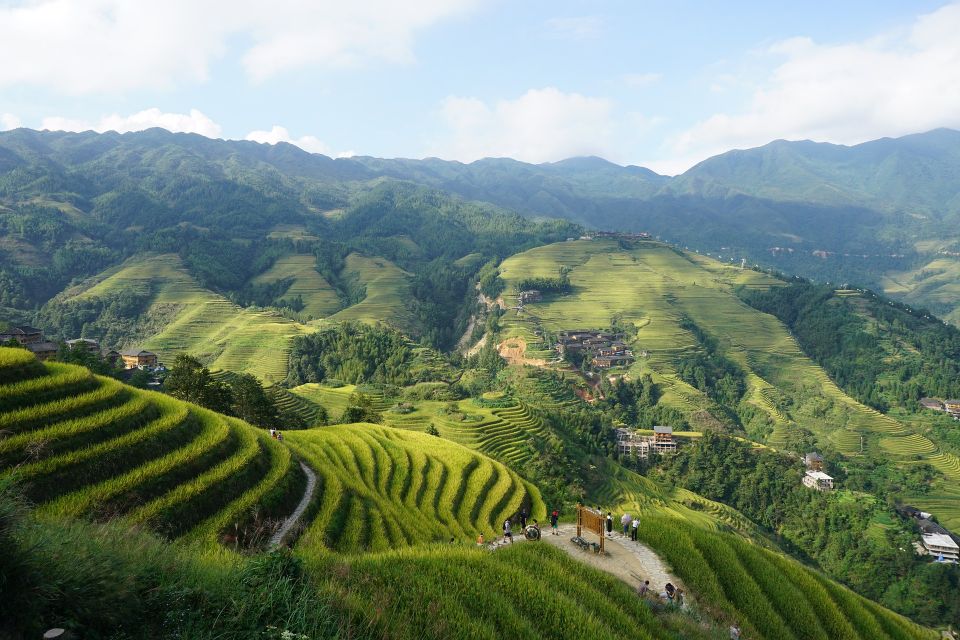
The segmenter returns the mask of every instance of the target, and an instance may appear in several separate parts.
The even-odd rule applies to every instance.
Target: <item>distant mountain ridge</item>
[[[385,181],[405,181],[515,211],[529,218],[561,218],[591,228],[645,231],[688,247],[823,280],[852,282],[880,288],[888,273],[911,274],[888,290],[900,296],[923,288],[914,301],[947,315],[954,309],[941,292],[926,293],[923,267],[944,252],[956,254],[960,239],[960,131],[945,129],[847,146],[807,141],[775,141],[758,148],[731,151],[705,160],[677,177],[665,177],[640,166],[621,166],[596,157],[572,158],[553,163],[531,164],[507,158],[489,158],[467,163],[437,159],[328,158],[285,143],[268,145],[245,141],[212,140],[195,134],[174,134],[158,128],[136,133],[67,133],[19,129],[0,133],[0,203],[45,197],[72,202],[80,211],[110,209],[114,214],[99,218],[105,224],[137,225],[161,217],[172,223],[194,224],[198,215],[206,221],[243,218],[254,236],[279,223],[296,223],[305,215],[314,217],[317,227],[326,224],[321,214],[341,209],[355,196]],[[191,195],[213,183],[226,191],[208,211],[192,213]]]

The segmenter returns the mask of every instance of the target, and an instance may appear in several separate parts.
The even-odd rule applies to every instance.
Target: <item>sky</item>
[[[308,151],[334,156],[436,157],[467,162],[484,157],[510,157],[529,162],[546,162],[591,154],[673,175],[718,152],[761,145],[775,139],[808,139],[846,144],[946,127],[960,128],[960,2],[915,0],[695,1],[385,0],[251,2],[246,0],[0,0],[0,130],[23,127],[57,130],[135,131],[155,126],[220,138],[293,143]]]

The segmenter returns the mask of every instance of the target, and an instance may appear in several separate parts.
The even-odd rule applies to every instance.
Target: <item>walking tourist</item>
[[[631,515],[628,513],[624,513],[621,518],[622,532],[625,538],[628,535],[630,526],[632,519]]]
[[[521,527],[521,529],[526,529],[527,513],[525,508],[521,508],[519,515]]]
[[[504,521],[503,527],[503,531],[504,539],[508,539],[512,545],[513,539],[511,528],[511,522],[509,518]]]
[[[606,518],[606,531],[609,538],[612,533],[613,527],[613,523],[612,516],[610,512],[608,512]]]
[[[559,535],[558,528],[558,521],[559,515],[557,510],[553,510],[551,514],[550,519],[552,530],[552,535]]]
[[[634,518],[632,522],[631,531],[631,540],[635,542],[638,541],[638,536],[639,518]]]

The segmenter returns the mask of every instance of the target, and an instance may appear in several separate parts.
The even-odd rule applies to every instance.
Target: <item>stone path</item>
[[[284,538],[300,519],[307,508],[313,496],[315,490],[317,479],[313,470],[308,466],[300,461],[300,465],[307,477],[307,484],[302,499],[293,513],[286,519],[281,527],[270,539],[269,546],[274,547],[279,546],[282,542]]]
[[[605,542],[606,554],[602,556],[591,551],[583,551],[569,540],[576,535],[576,526],[571,524],[559,526],[559,535],[552,535],[548,526],[544,529],[540,540],[562,549],[575,558],[613,575],[633,587],[637,587],[642,580],[650,579],[651,591],[655,594],[660,593],[667,581],[683,588],[682,583],[669,569],[653,550],[641,542],[634,542],[616,531]],[[598,536],[585,532],[583,536],[588,542],[599,542]]]

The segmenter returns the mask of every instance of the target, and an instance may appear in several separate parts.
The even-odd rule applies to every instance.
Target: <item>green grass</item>
[[[936,256],[930,262],[910,271],[886,273],[882,280],[883,293],[907,303],[930,309],[939,316],[955,324],[960,320],[960,307],[957,302],[960,291],[960,260],[950,256]]]
[[[308,462],[318,474],[320,488],[313,509],[315,515],[299,546],[307,549],[318,548],[342,551],[381,550],[455,538],[461,541],[471,541],[480,533],[490,536],[498,532],[504,519],[518,512],[525,504],[532,516],[544,520],[546,511],[537,489],[504,465],[441,438],[383,426],[356,424],[287,433],[286,441],[296,454]]]
[[[404,414],[388,411],[384,413],[384,420],[389,426],[418,431],[426,431],[433,423],[442,437],[474,449],[499,460],[520,471],[530,460],[535,453],[530,440],[543,437],[545,432],[541,420],[534,416],[526,405],[518,404],[504,408],[490,408],[479,406],[470,400],[464,400],[454,403],[458,410],[455,414],[447,413],[450,402],[422,401],[414,403],[415,411]]]
[[[322,318],[337,312],[342,305],[336,292],[327,281],[316,269],[316,257],[311,254],[294,254],[278,258],[269,270],[257,276],[252,280],[253,284],[267,284],[286,279],[292,279],[291,285],[277,300],[289,300],[300,296],[304,304],[303,313],[312,318]]]
[[[185,352],[198,357],[213,369],[222,369],[255,375],[266,382],[281,382],[286,376],[290,346],[294,336],[313,330],[269,311],[256,311],[238,307],[222,296],[202,287],[195,281],[175,254],[141,254],[104,273],[103,278],[93,286],[75,295],[73,299],[81,300],[109,296],[119,292],[132,291],[151,294],[150,303],[144,317],[157,319],[148,336],[138,346],[157,352],[161,359],[169,364],[178,353]]]
[[[763,423],[764,443],[782,449],[798,428],[808,430],[821,442],[850,457],[861,454],[861,435],[866,452],[890,457],[906,465],[925,460],[943,472],[944,478],[925,499],[938,506],[940,519],[960,522],[960,503],[956,502],[950,486],[960,478],[946,454],[917,427],[900,422],[850,398],[815,363],[805,356],[785,326],[775,318],[748,307],[735,294],[734,287],[760,288],[783,285],[777,279],[749,270],[744,270],[698,255],[683,255],[657,242],[638,242],[633,249],[623,250],[613,241],[574,241],[539,247],[504,260],[500,271],[510,291],[521,277],[554,275],[561,266],[570,267],[571,294],[546,296],[543,302],[528,305],[523,317],[511,312],[505,316],[503,337],[518,335],[531,342],[536,321],[550,332],[571,328],[608,328],[615,313],[638,328],[633,345],[634,352],[648,351],[648,357],[639,357],[628,373],[634,377],[649,373],[662,390],[661,403],[683,413],[694,429],[710,428],[709,399],[677,377],[677,361],[697,347],[694,337],[679,325],[685,315],[716,340],[723,355],[743,368],[747,384],[744,401],[759,411],[758,424]]]
[[[936,634],[852,592],[792,559],[758,547],[734,536],[713,533],[668,520],[652,518],[641,520],[640,538],[652,546],[669,563],[691,592],[717,608],[717,617],[727,617],[740,622],[745,637],[789,640],[793,638],[833,640],[841,638],[902,639],[937,638]]]
[[[53,363],[43,366],[43,375],[20,382],[12,381],[0,385],[0,401],[13,408],[0,414],[0,426],[8,435],[0,440],[0,479],[16,478],[44,517],[120,517],[129,522],[143,524],[172,537],[187,536],[212,542],[227,525],[245,521],[257,504],[280,501],[276,491],[286,491],[291,466],[289,450],[260,430],[158,393],[130,388],[111,379],[94,376],[81,367]],[[0,349],[0,363],[16,358],[5,349]]]
[[[411,330],[415,323],[410,307],[412,295],[410,288],[410,275],[386,259],[377,257],[372,258],[355,253],[347,256],[341,277],[352,284],[353,288],[365,288],[365,296],[360,302],[331,316],[330,321],[358,321],[372,323],[387,323],[403,330]]]

